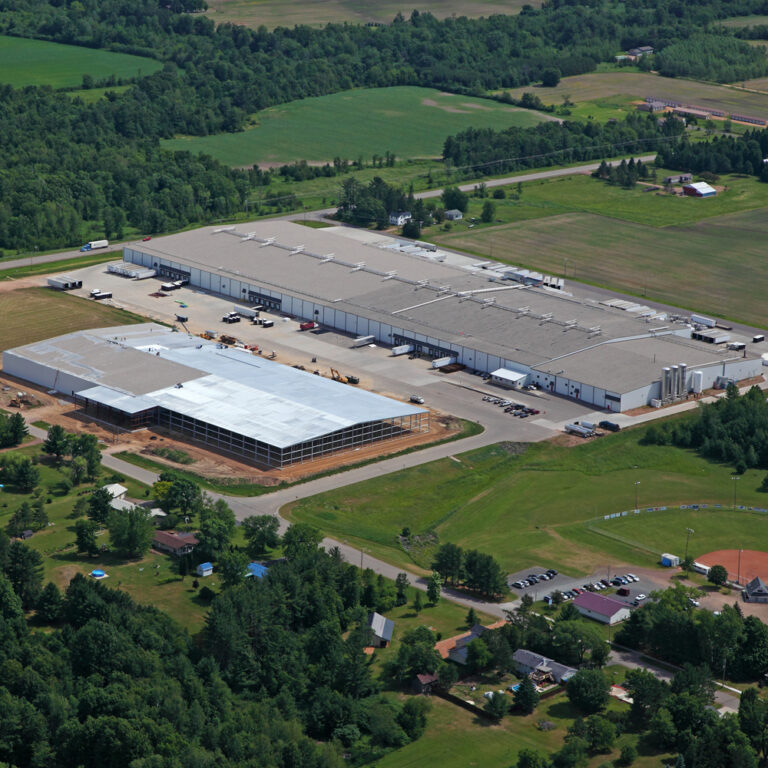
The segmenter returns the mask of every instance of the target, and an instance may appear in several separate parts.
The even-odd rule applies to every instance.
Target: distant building
[[[675,567],[679,566],[680,562],[680,557],[673,554],[667,553],[662,553],[660,560],[661,565],[665,567]]]
[[[456,209],[451,209],[446,211],[445,212],[445,219],[449,221],[457,221],[463,219],[463,214],[460,210]]]
[[[683,188],[683,193],[688,196],[702,197],[711,197],[716,195],[717,193],[716,189],[705,182],[697,182],[684,185]]]
[[[640,111],[651,112],[651,113],[663,111],[668,107],[663,102],[655,101],[645,102],[637,105],[637,109]]]
[[[565,682],[577,672],[577,670],[554,661],[540,654],[524,649],[517,649],[513,655],[513,659],[518,674],[530,676],[533,682],[538,684],[550,682],[560,684]]]
[[[692,174],[688,173],[684,173],[676,175],[668,176],[664,178],[664,183],[667,184],[683,183],[687,183],[692,181]]]
[[[21,534],[21,539],[26,540],[30,538],[34,535],[34,532],[30,529],[25,529]]]
[[[111,495],[113,499],[120,499],[124,498],[127,492],[127,488],[117,483],[107,485],[103,486],[102,489],[108,491]]]
[[[630,609],[628,605],[618,600],[606,596],[584,591],[572,603],[582,615],[600,622],[611,625],[624,621],[630,616]]]
[[[474,640],[480,637],[488,631],[502,627],[506,622],[503,620],[499,620],[493,624],[486,626],[478,624],[474,625],[469,631],[437,642],[435,648],[441,658],[445,660],[449,659],[461,665],[466,665],[467,661],[467,646]]]
[[[394,628],[394,622],[375,612],[368,613],[368,624],[370,632],[370,645],[381,648],[388,646],[391,641]]]
[[[191,533],[179,533],[171,531],[156,531],[153,538],[152,547],[160,551],[177,556],[185,555],[191,553],[199,542],[195,535]]]
[[[654,47],[646,45],[632,48],[627,51],[628,56],[639,57],[645,55],[649,55],[654,53]]]
[[[438,684],[438,677],[434,674],[418,674],[414,679],[412,686],[414,693],[421,694],[430,694]]]
[[[712,115],[709,111],[702,109],[691,107],[682,106],[680,107],[676,107],[673,111],[675,115],[682,117],[687,117],[705,120],[711,119]]]
[[[212,575],[213,571],[213,566],[211,562],[206,562],[198,565],[196,569],[196,575],[199,577],[207,577]]]
[[[749,602],[764,603],[768,603],[768,587],[759,576],[750,581],[747,585],[743,592],[743,596],[744,600]]]
[[[402,226],[413,218],[411,212],[404,211],[402,212],[393,212],[389,214],[389,221],[390,225]]]

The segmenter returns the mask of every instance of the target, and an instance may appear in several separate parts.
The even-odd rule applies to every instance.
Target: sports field
[[[368,163],[374,153],[382,156],[389,150],[400,158],[433,157],[441,155],[445,138],[469,127],[488,127],[499,129],[511,126],[529,127],[549,118],[535,112],[512,107],[490,100],[443,93],[432,89],[402,86],[389,88],[352,90],[327,96],[310,98],[266,109],[254,116],[257,125],[243,132],[220,134],[214,136],[177,138],[163,142],[164,148],[206,153],[231,166],[249,166],[254,164],[287,163],[302,159],[312,162],[325,162],[337,157],[355,160],[361,155]]]
[[[456,0],[422,0],[419,4],[401,2],[397,0],[379,0],[375,3],[344,0],[297,0],[290,2],[283,0],[210,0],[208,14],[218,23],[230,22],[256,28],[262,24],[270,29],[280,26],[292,27],[302,23],[317,26],[329,23],[344,23],[391,22],[399,11],[406,19],[416,7],[421,12],[428,12],[439,18],[458,16],[474,17],[517,13],[524,4],[524,0],[467,0],[463,3]],[[529,4],[535,7],[541,4],[537,1]]]
[[[0,351],[17,346],[32,343],[55,335],[59,335],[83,329],[114,325],[121,325],[144,322],[143,318],[126,311],[100,303],[43,288],[29,288],[0,293],[0,326],[2,330],[0,337]]]
[[[307,522],[391,562],[408,566],[428,567],[432,552],[428,548],[410,558],[395,538],[406,525],[413,534],[436,533],[440,543],[450,542],[493,553],[510,572],[537,564],[576,573],[592,572],[595,568],[623,562],[650,566],[658,559],[655,552],[681,550],[686,525],[694,528],[702,543],[694,551],[705,552],[717,547],[741,546],[759,549],[764,539],[762,528],[747,524],[743,513],[723,510],[705,517],[681,510],[665,517],[669,528],[651,526],[640,517],[609,522],[635,526],[625,537],[610,537],[590,529],[586,524],[603,516],[635,507],[635,481],[639,481],[639,506],[676,505],[688,503],[729,504],[732,497],[731,467],[707,462],[691,452],[667,446],[642,446],[637,443],[644,430],[634,429],[571,448],[548,443],[533,444],[518,456],[497,445],[416,467],[296,502],[285,510],[292,520]],[[749,471],[739,480],[739,504],[768,507],[768,497],[756,491],[765,472]]]
[[[768,118],[768,96],[722,85],[718,85],[677,78],[667,78],[627,68],[617,71],[592,73],[563,78],[556,88],[532,87],[528,86],[510,91],[511,95],[518,98],[526,91],[535,93],[544,103],[560,105],[567,95],[577,106],[571,110],[574,117],[585,118],[591,114],[596,118],[617,117],[620,110],[632,111],[632,102],[651,96],[757,117]]]
[[[768,187],[752,179],[733,179],[727,192],[714,199],[675,198],[611,188],[589,177],[568,181],[524,184],[520,202],[497,206],[498,218],[519,217],[515,223],[429,236],[434,241],[476,254],[530,267],[638,295],[764,327],[766,323],[764,290],[755,276],[763,273],[765,258],[763,243],[768,235]],[[736,209],[742,205],[743,211],[703,218],[704,214]],[[723,204],[723,209],[706,208],[708,202]]]
[[[120,53],[43,41],[4,36],[0,36],[0,82],[18,87],[30,85],[49,85],[55,88],[80,86],[84,74],[89,74],[97,80],[114,75],[118,78],[130,78],[149,75],[160,69],[163,64],[153,59]]]

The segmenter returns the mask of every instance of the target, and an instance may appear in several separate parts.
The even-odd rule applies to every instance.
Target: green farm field
[[[469,229],[464,225],[449,233],[435,233],[428,236],[436,242],[482,256],[527,266],[578,280],[765,327],[764,296],[759,282],[753,278],[764,271],[764,240],[768,233],[768,186],[751,179],[724,178],[719,181],[729,189],[716,198],[702,199],[659,196],[644,191],[615,189],[588,177],[571,177],[567,180],[525,184],[520,201],[497,201],[497,220],[513,223]]]
[[[30,85],[49,85],[55,88],[80,86],[84,74],[90,74],[96,79],[106,78],[113,74],[116,78],[132,78],[149,75],[160,69],[162,64],[154,59],[90,48],[22,38],[0,36],[0,82],[19,87]]]
[[[566,95],[577,107],[571,108],[572,116],[582,119],[592,116],[598,119],[617,117],[635,109],[632,103],[651,96],[768,119],[768,96],[732,87],[677,78],[667,78],[629,68],[624,68],[617,71],[591,73],[563,78],[556,88],[528,87],[511,90],[509,94],[519,99],[525,91],[533,92],[546,104],[561,105]]]
[[[210,0],[208,13],[217,24],[229,22],[256,28],[263,25],[270,29],[280,26],[309,25],[318,26],[330,23],[347,23],[363,24],[369,22],[390,23],[399,12],[407,18],[415,8],[422,12],[428,12],[440,19],[454,15],[472,17],[517,13],[524,4],[523,0],[511,0],[507,3],[500,0],[470,0],[463,2],[456,0],[423,0],[419,3],[404,3],[397,0],[381,0],[375,3],[351,2],[344,0],[298,0],[290,2],[283,0]],[[532,2],[532,6],[539,6],[540,2]]]
[[[547,118],[538,113],[501,104],[491,100],[446,94],[432,89],[405,86],[387,88],[353,90],[327,96],[310,98],[266,109],[254,116],[257,125],[242,132],[203,137],[185,137],[164,141],[163,146],[167,149],[206,153],[231,166],[242,166],[289,163],[302,159],[312,162],[330,161],[337,156],[354,160],[360,155],[369,161],[372,154],[384,155],[387,150],[402,158],[440,156],[445,137],[467,128],[485,126],[497,129],[513,126],[530,127]]]
[[[616,562],[652,566],[658,561],[655,551],[680,549],[691,512],[670,512],[671,528],[679,531],[677,538],[659,538],[639,525],[635,544],[591,530],[590,526],[605,515],[634,508],[635,481],[640,481],[640,506],[668,506],[691,503],[729,504],[732,492],[731,467],[711,464],[691,452],[664,446],[640,446],[643,429],[635,429],[570,448],[549,442],[530,445],[522,456],[506,450],[503,445],[492,446],[360,483],[290,504],[284,510],[290,519],[314,524],[333,537],[341,538],[388,561],[416,570],[429,568],[432,549],[408,555],[395,539],[405,525],[415,534],[436,533],[441,543],[450,542],[494,554],[509,572],[544,564],[571,573],[585,574]],[[695,553],[710,551],[712,542],[727,548],[729,531],[734,531],[730,546],[764,548],[765,537],[761,527],[741,525],[745,513],[724,510],[706,520],[696,520],[697,540],[708,545]],[[749,470],[739,483],[739,504],[768,507],[768,498],[757,491],[764,473]]]
[[[764,25],[768,24],[768,16],[762,15],[754,15],[750,16],[740,16],[724,19],[717,22],[720,25],[731,28],[738,28],[752,26]]]
[[[0,293],[0,326],[4,330],[0,339],[0,350],[35,342],[52,336],[89,328],[145,322],[144,318],[129,312],[92,301],[43,288],[28,288]]]

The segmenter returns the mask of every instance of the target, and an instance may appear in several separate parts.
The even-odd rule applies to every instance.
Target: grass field
[[[740,16],[724,19],[717,22],[720,25],[731,28],[739,28],[749,26],[768,25],[768,16],[764,15],[754,15],[752,16]]]
[[[203,137],[179,138],[162,142],[167,149],[207,153],[227,164],[234,166],[274,163],[288,163],[301,159],[313,162],[329,161],[337,156],[353,160],[362,155],[368,162],[373,154],[383,155],[389,150],[401,158],[440,156],[445,137],[469,127],[489,126],[497,129],[510,126],[533,126],[545,118],[538,113],[507,106],[491,100],[446,94],[432,89],[404,87],[353,90],[327,96],[310,98],[263,110],[254,117],[258,125],[243,132]]]
[[[50,85],[55,88],[80,86],[84,74],[90,74],[96,79],[108,78],[111,74],[118,78],[130,78],[149,75],[160,69],[162,64],[157,60],[115,52],[36,40],[4,36],[0,36],[0,82],[19,87],[30,85]]]
[[[619,117],[634,109],[631,102],[652,96],[768,119],[768,96],[725,86],[677,78],[667,78],[647,73],[643,73],[631,68],[625,68],[618,71],[593,73],[563,78],[556,88],[526,87],[509,91],[517,99],[526,91],[533,92],[546,104],[562,104],[565,95],[578,106],[572,108],[572,117],[583,119],[590,116],[601,120],[610,117]]]
[[[669,512],[670,532],[664,534],[664,542],[640,523],[635,535],[638,546],[592,531],[586,522],[634,507],[635,481],[640,481],[640,506],[678,505],[685,503],[730,503],[732,491],[731,467],[712,464],[687,451],[670,447],[638,445],[642,430],[638,428],[569,449],[548,443],[532,444],[523,455],[513,455],[497,445],[417,467],[295,502],[284,509],[290,519],[316,525],[328,534],[369,550],[372,554],[402,566],[429,567],[429,552],[415,563],[395,539],[406,524],[415,535],[434,530],[441,543],[450,542],[493,553],[510,572],[540,564],[579,574],[620,562],[652,566],[657,560],[655,551],[682,549],[686,529],[695,513],[683,511]],[[745,513],[726,511],[711,516],[711,521],[695,519],[696,540],[690,543],[694,555],[712,550],[714,541],[726,548],[729,529],[735,532],[730,546],[764,548],[763,527],[740,525]],[[749,471],[738,484],[739,504],[768,507],[768,497],[758,491],[764,472]]]
[[[568,277],[640,296],[646,296],[674,305],[745,322],[760,327],[766,326],[763,291],[755,277],[764,271],[764,250],[761,244],[768,233],[768,218],[763,208],[753,211],[723,216],[684,226],[658,229],[593,214],[571,213],[455,235],[442,235],[433,239],[448,246],[557,274],[567,273]]]
[[[270,29],[279,26],[292,27],[297,24],[322,25],[329,23],[344,23],[391,22],[399,11],[407,18],[415,8],[422,12],[429,12],[438,18],[445,18],[453,15],[473,17],[517,13],[524,4],[524,0],[470,0],[463,2],[456,0],[423,0],[419,3],[405,3],[394,0],[379,0],[375,3],[349,2],[345,0],[298,0],[288,3],[283,0],[210,0],[208,13],[218,23],[230,22],[256,28],[262,24]],[[538,6],[540,2],[532,2],[533,7]]]
[[[124,310],[43,288],[29,288],[0,294],[0,326],[3,330],[0,340],[0,350],[31,343],[52,336],[89,328],[145,322],[145,319]]]

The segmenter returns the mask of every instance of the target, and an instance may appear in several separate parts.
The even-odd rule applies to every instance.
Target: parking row
[[[489,396],[484,396],[482,401],[501,407],[505,413],[522,418],[526,418],[529,416],[542,414],[540,410],[506,399]]]

